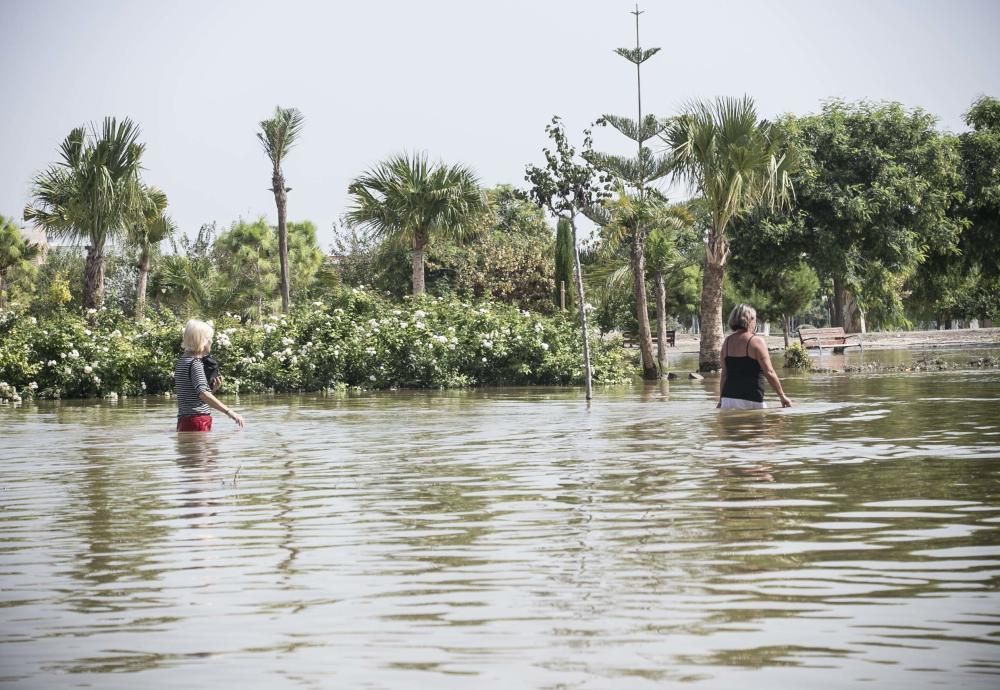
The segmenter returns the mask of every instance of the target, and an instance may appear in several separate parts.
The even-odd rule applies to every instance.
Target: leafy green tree
[[[0,215],[0,310],[6,307],[7,294],[12,275],[30,273],[33,268],[33,260],[40,255],[41,249],[38,245],[27,242],[18,227],[13,220]]]
[[[802,155],[802,169],[793,177],[802,226],[802,245],[813,268],[833,283],[833,324],[850,330],[856,310],[884,323],[904,322],[901,299],[904,283],[929,256],[951,254],[957,245],[964,223],[954,211],[962,198],[959,148],[955,138],[936,131],[934,117],[919,109],[908,111],[897,103],[848,103],[834,101],[827,103],[819,115],[786,118],[782,127]]]
[[[217,232],[215,222],[201,226],[194,240],[185,235],[169,237],[172,252],[162,257],[151,273],[151,292],[157,304],[168,308],[182,315],[197,315],[202,317],[214,313],[217,302],[218,271],[213,256],[213,248]]]
[[[571,226],[578,311],[581,333],[586,399],[592,400],[592,376],[584,284],[579,252],[577,217],[587,209],[598,207],[608,195],[608,180],[587,160],[578,161],[575,148],[568,140],[561,119],[555,115],[544,131],[553,141],[556,149],[544,148],[545,167],[527,165],[525,179],[531,186],[527,193],[531,199],[557,217],[568,221]],[[584,150],[589,150],[592,144],[591,131],[584,130]]]
[[[50,237],[86,241],[87,248],[84,280],[83,307],[99,308],[104,298],[104,253],[107,242],[117,237],[142,210],[143,196],[139,173],[144,145],[138,142],[139,129],[128,117],[121,122],[108,116],[99,131],[92,125],[89,133],[83,126],[72,130],[60,147],[61,161],[35,177],[33,184],[33,201],[24,211],[25,219],[34,222],[46,231]]]
[[[271,226],[262,217],[253,222],[238,221],[218,237],[212,249],[212,257],[217,266],[218,284],[216,295],[216,307],[240,311],[254,311],[259,316],[270,311],[280,294],[280,282],[279,237],[277,229]],[[289,250],[289,264],[296,294],[306,294],[323,260],[323,255],[316,243],[316,228],[310,221],[287,224],[287,243]]]
[[[559,218],[557,225],[557,233],[555,249],[554,273],[555,290],[554,294],[555,304],[568,307],[571,303],[571,293],[564,289],[572,283],[573,265],[572,229],[569,222],[566,218]],[[565,301],[561,299],[565,294]]]
[[[753,100],[747,96],[741,99],[721,98],[711,102],[694,103],[683,114],[673,119],[662,136],[670,152],[677,177],[686,181],[703,196],[711,218],[705,241],[705,257],[701,303],[701,337],[698,368],[703,371],[719,369],[722,338],[722,301],[724,274],[729,255],[728,227],[732,221],[765,204],[773,208],[790,205],[793,195],[789,173],[794,167],[795,159],[774,135],[771,124],[759,118]]]
[[[287,193],[292,189],[286,186],[282,165],[285,157],[300,135],[304,122],[304,117],[296,108],[282,108],[278,106],[275,110],[273,117],[260,122],[261,131],[256,134],[272,164],[272,191],[274,195],[278,218],[278,248],[280,268],[280,290],[283,313],[288,313],[290,302],[290,289],[288,236],[287,231]]]
[[[634,49],[620,48],[614,52],[636,66],[638,113],[637,120],[621,116],[605,114],[598,122],[602,124],[609,124],[637,145],[637,154],[632,157],[587,150],[584,156],[597,168],[611,175],[622,184],[627,186],[636,198],[628,213],[619,213],[620,228],[627,230],[630,249],[629,253],[638,328],[641,364],[644,379],[657,379],[663,369],[656,364],[665,360],[663,351],[654,361],[647,305],[645,251],[644,247],[650,227],[649,220],[652,216],[642,210],[654,200],[647,197],[654,193],[646,188],[650,183],[667,175],[672,167],[667,157],[654,154],[645,143],[661,133],[665,125],[653,115],[643,115],[641,93],[641,65],[657,53],[660,48],[642,49],[639,44],[639,12],[636,8],[636,45]],[[600,223],[600,213],[593,219]]]
[[[368,230],[373,237],[385,242],[407,245],[412,249],[412,283],[414,296],[425,293],[424,270],[425,251],[435,238],[459,238],[473,233],[480,216],[487,210],[487,202],[473,170],[463,165],[430,164],[425,154],[402,154],[393,157],[353,180],[348,188],[354,203],[346,216],[348,222]]]

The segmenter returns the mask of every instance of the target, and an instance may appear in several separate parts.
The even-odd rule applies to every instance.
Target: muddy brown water
[[[589,409],[576,389],[519,389],[242,398],[248,429],[236,433],[221,418],[209,436],[171,433],[172,403],[160,400],[44,403],[0,410],[0,686],[32,688],[286,687],[307,688],[553,688],[1000,687],[1000,370],[897,375],[788,377],[785,384],[797,407],[753,412],[717,412],[712,379],[601,389]]]

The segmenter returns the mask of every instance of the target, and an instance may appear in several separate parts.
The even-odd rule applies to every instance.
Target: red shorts
[[[212,415],[194,415],[192,416],[184,416],[178,417],[177,426],[176,430],[179,432],[195,432],[210,431],[212,427]]]

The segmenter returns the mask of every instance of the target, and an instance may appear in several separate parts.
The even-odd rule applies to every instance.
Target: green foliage
[[[221,363],[230,391],[250,392],[316,390],[345,385],[369,388],[580,383],[583,375],[575,320],[563,315],[546,317],[492,302],[473,303],[426,297],[397,304],[362,289],[337,290],[328,301],[299,305],[289,314],[248,322],[235,315],[217,319],[213,353]],[[133,395],[171,390],[175,359],[179,353],[182,322],[167,315],[134,322],[119,312],[103,309],[82,315],[61,310],[38,319],[21,312],[0,311],[0,380],[22,392],[43,397],[93,397],[113,393]],[[595,378],[605,384],[630,381],[632,368],[619,344],[605,344],[595,337],[593,355]]]
[[[5,307],[8,297],[8,292],[12,285],[27,283],[33,278],[36,272],[33,261],[41,254],[41,248],[37,245],[27,242],[22,235],[20,230],[13,220],[0,215],[0,309]],[[19,287],[31,287],[25,285]]]
[[[789,344],[784,353],[784,368],[805,371],[810,371],[813,367],[813,362],[807,350],[801,343],[794,342]]]
[[[557,225],[557,234],[555,247],[554,270],[554,304],[560,305],[561,294],[565,294],[565,304],[567,308],[572,304],[574,267],[572,229],[568,219],[560,218]]]
[[[128,117],[120,122],[110,117],[105,119],[100,131],[93,125],[89,133],[82,127],[72,130],[62,144],[60,150],[62,160],[37,176],[33,182],[33,203],[25,208],[24,217],[44,229],[50,237],[71,239],[90,245],[83,298],[84,306],[99,306],[103,299],[103,251],[108,240],[119,236],[134,219],[142,214],[146,200],[139,174],[144,145],[138,142],[139,128]]]
[[[294,108],[283,108],[276,106],[273,116],[259,123],[261,129],[256,135],[272,165],[274,175],[281,175],[281,164],[284,158],[297,140],[304,123],[304,117],[300,111]]]
[[[802,152],[803,168],[794,178],[801,217],[801,245],[809,261],[821,276],[832,278],[835,284],[835,309],[841,316],[833,321],[839,326],[850,320],[850,297],[877,323],[897,323],[902,317],[901,296],[905,281],[929,255],[953,253],[964,225],[952,212],[962,198],[957,139],[934,130],[935,118],[921,110],[906,111],[900,104],[846,103],[835,101],[826,104],[821,114],[784,120],[782,129]]]
[[[348,188],[354,204],[346,216],[348,222],[369,231],[371,237],[380,241],[411,248],[416,256],[413,264],[412,277],[414,294],[422,294],[424,290],[423,252],[434,240],[447,238],[458,240],[473,234],[482,215],[488,211],[487,201],[471,168],[461,165],[431,164],[425,154],[402,154],[393,157],[353,180]]]

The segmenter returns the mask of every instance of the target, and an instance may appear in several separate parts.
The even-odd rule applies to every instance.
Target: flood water
[[[242,398],[248,428],[238,433],[221,417],[212,435],[172,433],[173,401],[67,402],[0,408],[0,686],[26,688],[628,688],[855,688],[1000,688],[1000,370],[869,376],[819,375],[784,379],[795,408],[719,413],[711,379],[598,390],[590,408],[574,388]]]

